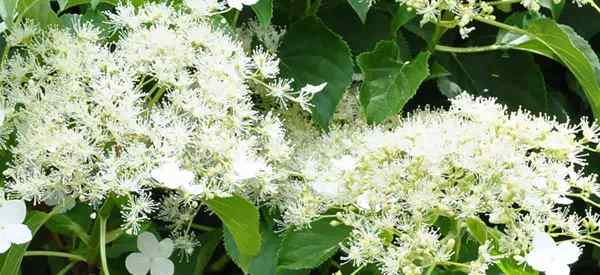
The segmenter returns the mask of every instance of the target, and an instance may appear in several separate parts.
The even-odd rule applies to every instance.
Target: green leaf
[[[371,1],[369,0],[347,0],[350,5],[354,10],[357,14],[362,22],[365,23],[367,19],[367,15],[369,10],[371,6]]]
[[[280,246],[281,240],[279,236],[273,232],[272,225],[271,227],[270,222],[261,222],[261,235],[263,241],[260,253],[255,257],[250,265],[250,270],[249,274],[256,275],[277,275],[277,254]]]
[[[16,12],[17,4],[18,0],[3,0],[1,1],[0,2],[0,16],[6,24],[9,29],[11,28],[13,20],[14,20]]]
[[[219,244],[220,244],[223,233],[221,229],[207,232],[199,236],[198,240],[201,244],[200,248],[195,251],[191,257],[192,261],[180,263],[176,264],[176,269],[178,274],[189,274],[200,275],[204,274],[204,271]]]
[[[427,79],[427,80],[443,78],[451,75],[451,73],[445,68],[440,64],[437,62],[432,62],[431,66],[430,67],[430,74]]]
[[[232,197],[212,199],[205,202],[212,211],[220,218],[227,229],[225,233],[230,232],[241,255],[256,256],[260,250],[261,244],[261,238],[259,230],[259,211],[255,206],[246,200],[237,196]]]
[[[600,79],[597,73],[597,57],[593,58],[595,55],[585,40],[577,36],[571,28],[562,27],[550,19],[539,19],[529,23],[527,30],[530,33],[539,41],[552,51],[558,58],[574,75],[583,89],[596,119],[600,119]]]
[[[100,2],[100,0],[90,0],[91,9],[94,10],[95,10],[98,5]]]
[[[60,25],[62,22],[58,18],[55,12],[51,9],[50,4],[50,0],[22,0],[18,2],[18,11],[20,15],[23,19],[27,18],[31,19],[35,21],[43,27],[50,25]]]
[[[514,110],[521,106],[534,112],[546,112],[548,108],[548,94],[543,74],[531,54],[517,51],[509,51],[505,52],[490,52],[471,54],[442,54],[436,55],[437,59],[452,75],[448,79],[460,86],[461,91],[463,90],[471,94],[479,96],[492,96],[497,98],[500,103],[508,105]]]
[[[251,6],[251,7],[254,12],[255,13],[259,23],[263,26],[268,26],[271,22],[271,20],[273,16],[273,5],[272,0],[260,0],[255,4]]]
[[[371,50],[380,40],[390,40],[393,38],[389,30],[391,20],[388,14],[380,10],[374,9],[370,10],[368,19],[363,23],[358,16],[345,16],[354,12],[349,4],[343,3],[334,9],[321,10],[318,15],[328,27],[334,32],[340,35],[349,46],[353,55],[357,55],[363,52]],[[403,39],[402,36],[397,39]]]
[[[223,240],[225,249],[228,255],[245,274],[248,274],[250,267],[251,263],[255,256],[245,255],[246,254],[241,254],[237,246],[233,236],[229,230],[225,227],[223,230]]]
[[[23,257],[30,243],[19,245],[13,245],[3,256],[3,264],[0,270],[0,275],[14,275],[20,273],[20,268]],[[34,236],[41,227],[48,221],[52,214],[50,214],[38,211],[29,212],[24,224],[28,226]]]
[[[481,244],[484,244],[488,238],[487,234],[488,228],[486,224],[478,218],[476,217],[470,217],[465,221],[467,228],[468,231],[471,235],[476,240]]]
[[[360,88],[360,102],[365,113],[369,123],[378,123],[395,114],[401,111],[404,106],[416,93],[422,81],[426,79],[429,74],[428,64],[428,60],[430,56],[430,52],[422,52],[411,62],[404,62],[400,57],[401,55],[398,47],[393,41],[383,41],[377,44],[373,51],[361,54],[357,58],[359,66],[364,75],[364,80]]]
[[[331,222],[336,219],[330,218],[323,218],[314,222],[307,228],[296,231],[292,229],[288,229],[281,244],[279,252],[278,267],[288,269],[310,269],[318,266],[337,252],[339,248],[339,243],[349,236],[351,228],[344,225],[331,226]]]
[[[416,11],[417,10],[413,9],[408,10],[406,5],[399,5],[392,19],[391,26],[391,32],[392,34],[396,34],[401,27],[403,26],[415,17],[416,17]]]
[[[327,129],[330,121],[346,89],[352,83],[353,66],[352,57],[348,46],[339,35],[335,34],[325,26],[321,20],[315,17],[308,17],[297,22],[290,27],[283,39],[280,51],[280,56],[282,73],[287,77],[294,79],[294,85],[297,90],[307,84],[317,85],[326,82],[326,87],[314,97],[312,103],[315,105],[312,112],[313,117],[321,128]]]
[[[600,24],[597,24],[598,11],[588,5],[583,7],[579,7],[576,2],[570,1],[560,1],[564,4],[558,23],[570,26],[579,34],[585,39],[589,40],[595,36],[600,33]],[[600,5],[600,1],[596,0],[594,2]],[[593,24],[591,20],[595,20]]]
[[[82,226],[74,221],[68,216],[64,214],[60,214],[62,215],[57,215],[51,218],[46,224],[49,230],[56,233],[69,236],[69,235],[73,235],[78,237],[84,244],[89,245],[90,237]]]
[[[510,259],[510,260],[505,259],[498,262],[497,261],[496,265],[504,274],[509,275],[535,275],[540,274],[536,271],[535,271],[528,266],[524,265],[518,265],[514,260]]]

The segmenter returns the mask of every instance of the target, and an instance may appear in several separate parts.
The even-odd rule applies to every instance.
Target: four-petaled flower
[[[238,10],[242,10],[243,6],[243,5],[250,6],[255,4],[259,1],[257,0],[227,0],[227,5]]]
[[[148,232],[144,232],[139,235],[137,241],[137,245],[140,252],[136,252],[129,255],[126,259],[126,267],[129,272],[134,275],[145,275],[150,271],[151,275],[173,275],[175,268],[173,262],[169,258],[172,253],[174,248],[174,244],[172,240],[168,238],[159,242],[153,234]]]
[[[569,265],[577,261],[581,253],[580,248],[570,241],[566,241],[556,244],[549,234],[542,232],[535,232],[532,242],[533,248],[526,257],[527,263],[534,269],[538,271],[543,271],[547,275],[568,275],[570,271]]]
[[[24,202],[20,200],[10,200],[3,203],[0,207],[0,254],[5,252],[10,248],[11,244],[23,244],[32,240],[32,232],[26,225],[22,224],[26,216],[26,206]]]

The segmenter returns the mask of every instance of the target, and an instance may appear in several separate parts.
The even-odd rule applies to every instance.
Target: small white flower
[[[247,156],[243,155],[237,155],[232,162],[232,166],[233,180],[237,182],[245,180],[252,179],[257,177],[264,171],[268,169],[266,163],[260,159],[253,159]]]
[[[174,249],[174,244],[171,239],[167,238],[159,242],[153,234],[148,232],[144,232],[138,236],[137,245],[140,252],[136,252],[129,255],[126,259],[126,267],[129,272],[134,275],[145,275],[150,271],[151,275],[173,275],[175,270],[173,262],[169,259]]]
[[[577,261],[581,253],[580,249],[570,241],[564,241],[557,245],[549,234],[542,232],[536,232],[533,237],[532,243],[533,247],[531,251],[526,257],[527,263],[534,269],[538,271],[543,271],[547,275],[568,275],[570,271],[569,265]]]
[[[10,248],[11,244],[23,244],[31,241],[32,237],[31,230],[26,225],[22,224],[25,219],[26,213],[26,206],[24,202],[20,200],[11,200],[4,202],[0,208],[0,254],[5,252]]]
[[[165,187],[172,189],[176,189],[183,186],[189,186],[193,181],[195,176],[193,172],[180,168],[179,164],[175,161],[170,161],[163,164],[159,167],[151,171],[151,177],[160,183],[164,184]]]
[[[357,159],[349,155],[346,155],[338,159],[331,160],[334,167],[342,171],[349,171],[355,169],[355,168],[357,164]]]
[[[342,191],[342,187],[340,183],[336,181],[329,180],[325,180],[320,178],[316,180],[311,184],[312,189],[318,194],[328,199],[334,199],[340,196],[340,195]]]
[[[581,120],[580,125],[584,139],[589,142],[597,143],[600,142],[600,127],[596,122],[594,119],[591,124],[588,122],[588,118],[584,116]]]
[[[243,6],[243,5],[250,6],[255,4],[259,1],[257,0],[227,0],[227,3],[229,6],[238,10],[242,10]]]

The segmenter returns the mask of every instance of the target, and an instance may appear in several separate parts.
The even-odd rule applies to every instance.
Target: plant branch
[[[497,1],[491,1],[486,3],[490,5],[496,5],[509,4],[518,3],[522,1],[520,0],[501,0]]]
[[[37,256],[54,257],[65,258],[73,260],[79,262],[79,261],[84,262],[87,260],[82,256],[75,254],[53,251],[26,251],[24,255],[24,256],[29,257]]]
[[[520,28],[516,27],[506,24],[493,20],[487,19],[480,16],[475,16],[474,19],[483,23],[497,27],[514,33],[522,34],[532,37],[530,38],[535,38],[535,35],[534,35],[527,31]]]
[[[70,270],[78,263],[76,262],[71,262],[58,272],[56,275],[67,275]]]
[[[110,273],[108,267],[106,255],[106,230],[107,218],[101,216],[99,217],[100,233],[99,247],[100,249],[100,256],[102,271],[103,275],[110,275]]]
[[[437,45],[433,48],[437,51],[445,52],[462,53],[473,53],[491,51],[506,49],[510,48],[509,47],[501,45],[496,44],[492,44],[492,45],[483,46],[465,47],[456,47],[441,45]]]
[[[597,203],[585,196],[581,194],[577,193],[568,193],[567,196],[575,197],[580,199],[589,204],[595,207],[600,209],[600,204]]]
[[[208,226],[192,223],[190,226],[193,230],[194,229],[202,231],[212,231],[216,230],[216,228]]]

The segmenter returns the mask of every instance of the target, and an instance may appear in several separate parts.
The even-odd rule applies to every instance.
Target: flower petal
[[[241,0],[241,1],[243,4],[248,6],[256,4],[259,1],[257,0]]]
[[[4,238],[0,238],[0,254],[5,253],[10,248],[11,244],[9,241]]]
[[[569,275],[570,271],[569,265],[561,264],[555,262],[551,265],[548,268],[545,272],[545,275]]]
[[[159,256],[159,242],[156,237],[152,233],[148,232],[144,232],[139,235],[137,240],[137,244],[139,251],[143,253],[146,256],[151,258]]]
[[[576,262],[579,258],[581,251],[579,247],[573,243],[569,241],[564,241],[566,242],[562,242],[558,245],[557,252],[559,254],[557,258],[560,259],[560,263],[564,263],[565,265],[570,264]]]
[[[173,275],[175,270],[175,268],[173,262],[166,258],[156,258],[152,260],[151,269],[151,275]]]
[[[529,265],[534,269],[538,271],[545,271],[548,267],[549,264],[551,264],[551,258],[546,255],[545,251],[537,249],[533,249],[526,257],[526,260]]]
[[[242,10],[243,6],[241,0],[227,0],[227,2],[229,6],[238,10]]]
[[[169,258],[171,255],[174,249],[174,243],[170,238],[166,238],[159,243],[159,257]]]
[[[532,242],[533,248],[533,249],[548,250],[552,250],[556,248],[556,245],[554,241],[549,234],[546,233],[541,231],[538,231],[534,233]]]
[[[14,224],[18,224],[22,223],[25,219],[26,213],[26,206],[24,201],[20,200],[9,200],[0,206],[0,225]]]
[[[145,275],[147,274],[151,267],[151,259],[143,254],[135,252],[127,256],[125,264],[128,271],[128,272],[134,275]]]
[[[4,230],[2,232],[6,235],[2,236],[11,242],[11,243],[18,244],[23,244],[28,242],[31,241],[32,237],[32,233],[31,231],[26,225],[22,224],[12,224],[10,225],[6,225]]]

